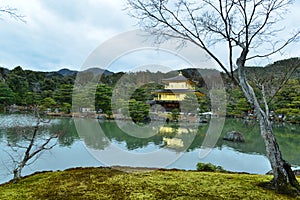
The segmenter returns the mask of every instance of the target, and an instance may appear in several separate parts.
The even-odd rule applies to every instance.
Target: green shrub
[[[199,162],[198,164],[197,162],[197,171],[201,171],[214,172],[224,172],[225,170],[220,166],[216,166],[210,163],[203,163]]]

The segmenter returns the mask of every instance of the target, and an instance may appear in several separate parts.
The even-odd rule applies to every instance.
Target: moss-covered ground
[[[132,199],[197,199],[270,199],[274,200],[279,199],[293,199],[290,197],[278,194],[271,190],[267,190],[259,186],[263,183],[270,181],[272,177],[267,175],[256,175],[228,173],[169,170],[121,170],[109,168],[77,168],[64,171],[38,173],[24,178],[17,183],[7,183],[0,185],[0,200],[10,199],[14,200],[39,199],[51,199],[55,200],[68,199]]]

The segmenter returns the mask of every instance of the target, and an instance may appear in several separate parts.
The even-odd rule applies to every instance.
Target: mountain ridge
[[[247,66],[246,69],[249,74],[247,75],[251,76],[254,74],[258,74],[264,77],[271,74],[276,77],[282,75],[286,71],[294,67],[291,65],[297,61],[299,64],[300,57],[295,57],[297,58],[292,58],[276,61],[274,63],[264,66]],[[23,71],[39,73],[46,74],[47,77],[59,76],[66,77],[77,75],[79,72],[84,73],[91,73],[95,76],[104,75],[108,76],[120,73],[126,73],[124,72],[120,72],[116,73],[108,70],[97,67],[92,67],[81,71],[68,69],[69,68],[63,68],[56,71],[47,71],[43,72],[31,70],[23,70]],[[217,72],[224,73],[216,69],[202,68],[185,68],[183,69],[170,71],[164,74],[174,75],[180,71],[187,77],[195,79],[195,77],[203,75],[203,74],[208,75],[213,74]],[[7,74],[18,68],[23,69],[19,66],[10,70],[4,67],[0,67],[0,79],[4,79]],[[300,67],[296,68],[290,78],[299,79],[300,75]],[[237,73],[237,70],[234,71]]]

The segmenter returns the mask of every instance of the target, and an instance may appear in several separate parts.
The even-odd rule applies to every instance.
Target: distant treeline
[[[100,113],[111,114],[111,105],[110,105],[112,93],[115,86],[121,78],[126,78],[126,84],[122,85],[124,91],[135,90],[130,99],[133,110],[138,104],[148,110],[148,107],[144,105],[155,97],[151,93],[152,90],[161,89],[165,86],[160,82],[164,78],[169,78],[178,75],[178,71],[173,71],[166,73],[145,71],[126,73],[121,72],[115,73],[105,70],[94,68],[80,72],[79,78],[77,76],[78,72],[65,69],[55,72],[40,72],[28,70],[24,70],[19,66],[11,70],[4,68],[0,68],[0,108],[1,112],[7,112],[10,105],[14,105],[28,107],[35,105],[39,105],[42,110],[56,110],[67,113],[71,111],[72,105],[72,95],[75,79],[77,84],[84,84],[91,80],[99,80],[95,95],[95,110]],[[299,58],[292,58],[290,59],[278,61],[265,67],[251,67],[247,68],[249,81],[256,87],[256,82],[263,82],[266,86],[270,108],[272,115],[289,121],[300,122],[300,86],[299,84],[300,72],[299,68],[293,71],[288,80],[283,87],[279,87],[280,83],[288,70],[293,68],[292,64],[294,60]],[[196,89],[207,96],[198,99],[201,106],[200,112],[209,111],[210,107],[208,86],[217,83],[214,80],[218,78],[215,74],[220,72],[210,69],[203,69],[199,70],[190,68],[181,70],[184,76],[196,82]],[[238,86],[235,86],[225,75],[221,73],[228,95],[227,114],[233,116],[245,116],[252,112],[252,111]],[[271,95],[277,91],[276,97]]]

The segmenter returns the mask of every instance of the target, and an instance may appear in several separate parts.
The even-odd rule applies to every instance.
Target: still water
[[[42,124],[42,132],[39,136],[38,141],[42,141],[43,136],[48,133],[63,130],[64,134],[58,139],[57,144],[54,148],[41,154],[37,160],[23,170],[23,175],[31,174],[37,171],[56,170],[61,170],[73,167],[102,166],[122,165],[127,166],[157,167],[187,169],[196,169],[197,162],[211,163],[222,166],[226,170],[243,172],[264,174],[270,170],[270,166],[265,154],[265,149],[264,144],[259,132],[259,126],[253,121],[246,121],[239,119],[226,119],[222,132],[218,136],[213,147],[208,149],[203,147],[208,131],[209,124],[181,123],[183,124],[159,124],[155,126],[147,127],[136,126],[129,122],[115,121],[98,121],[94,119],[79,119],[75,120],[68,118],[57,118],[51,120],[51,125],[47,124]],[[26,144],[16,133],[26,126],[34,124],[35,119],[29,116],[23,115],[0,115],[0,183],[5,182],[12,178],[10,171],[13,165],[11,155],[13,155],[12,148],[17,149],[17,145]],[[289,162],[295,167],[300,166],[300,126],[288,124],[274,124],[274,131],[284,157]],[[234,130],[243,133],[246,143],[235,143],[222,140],[223,136],[228,132]],[[9,148],[8,143],[12,144]]]

